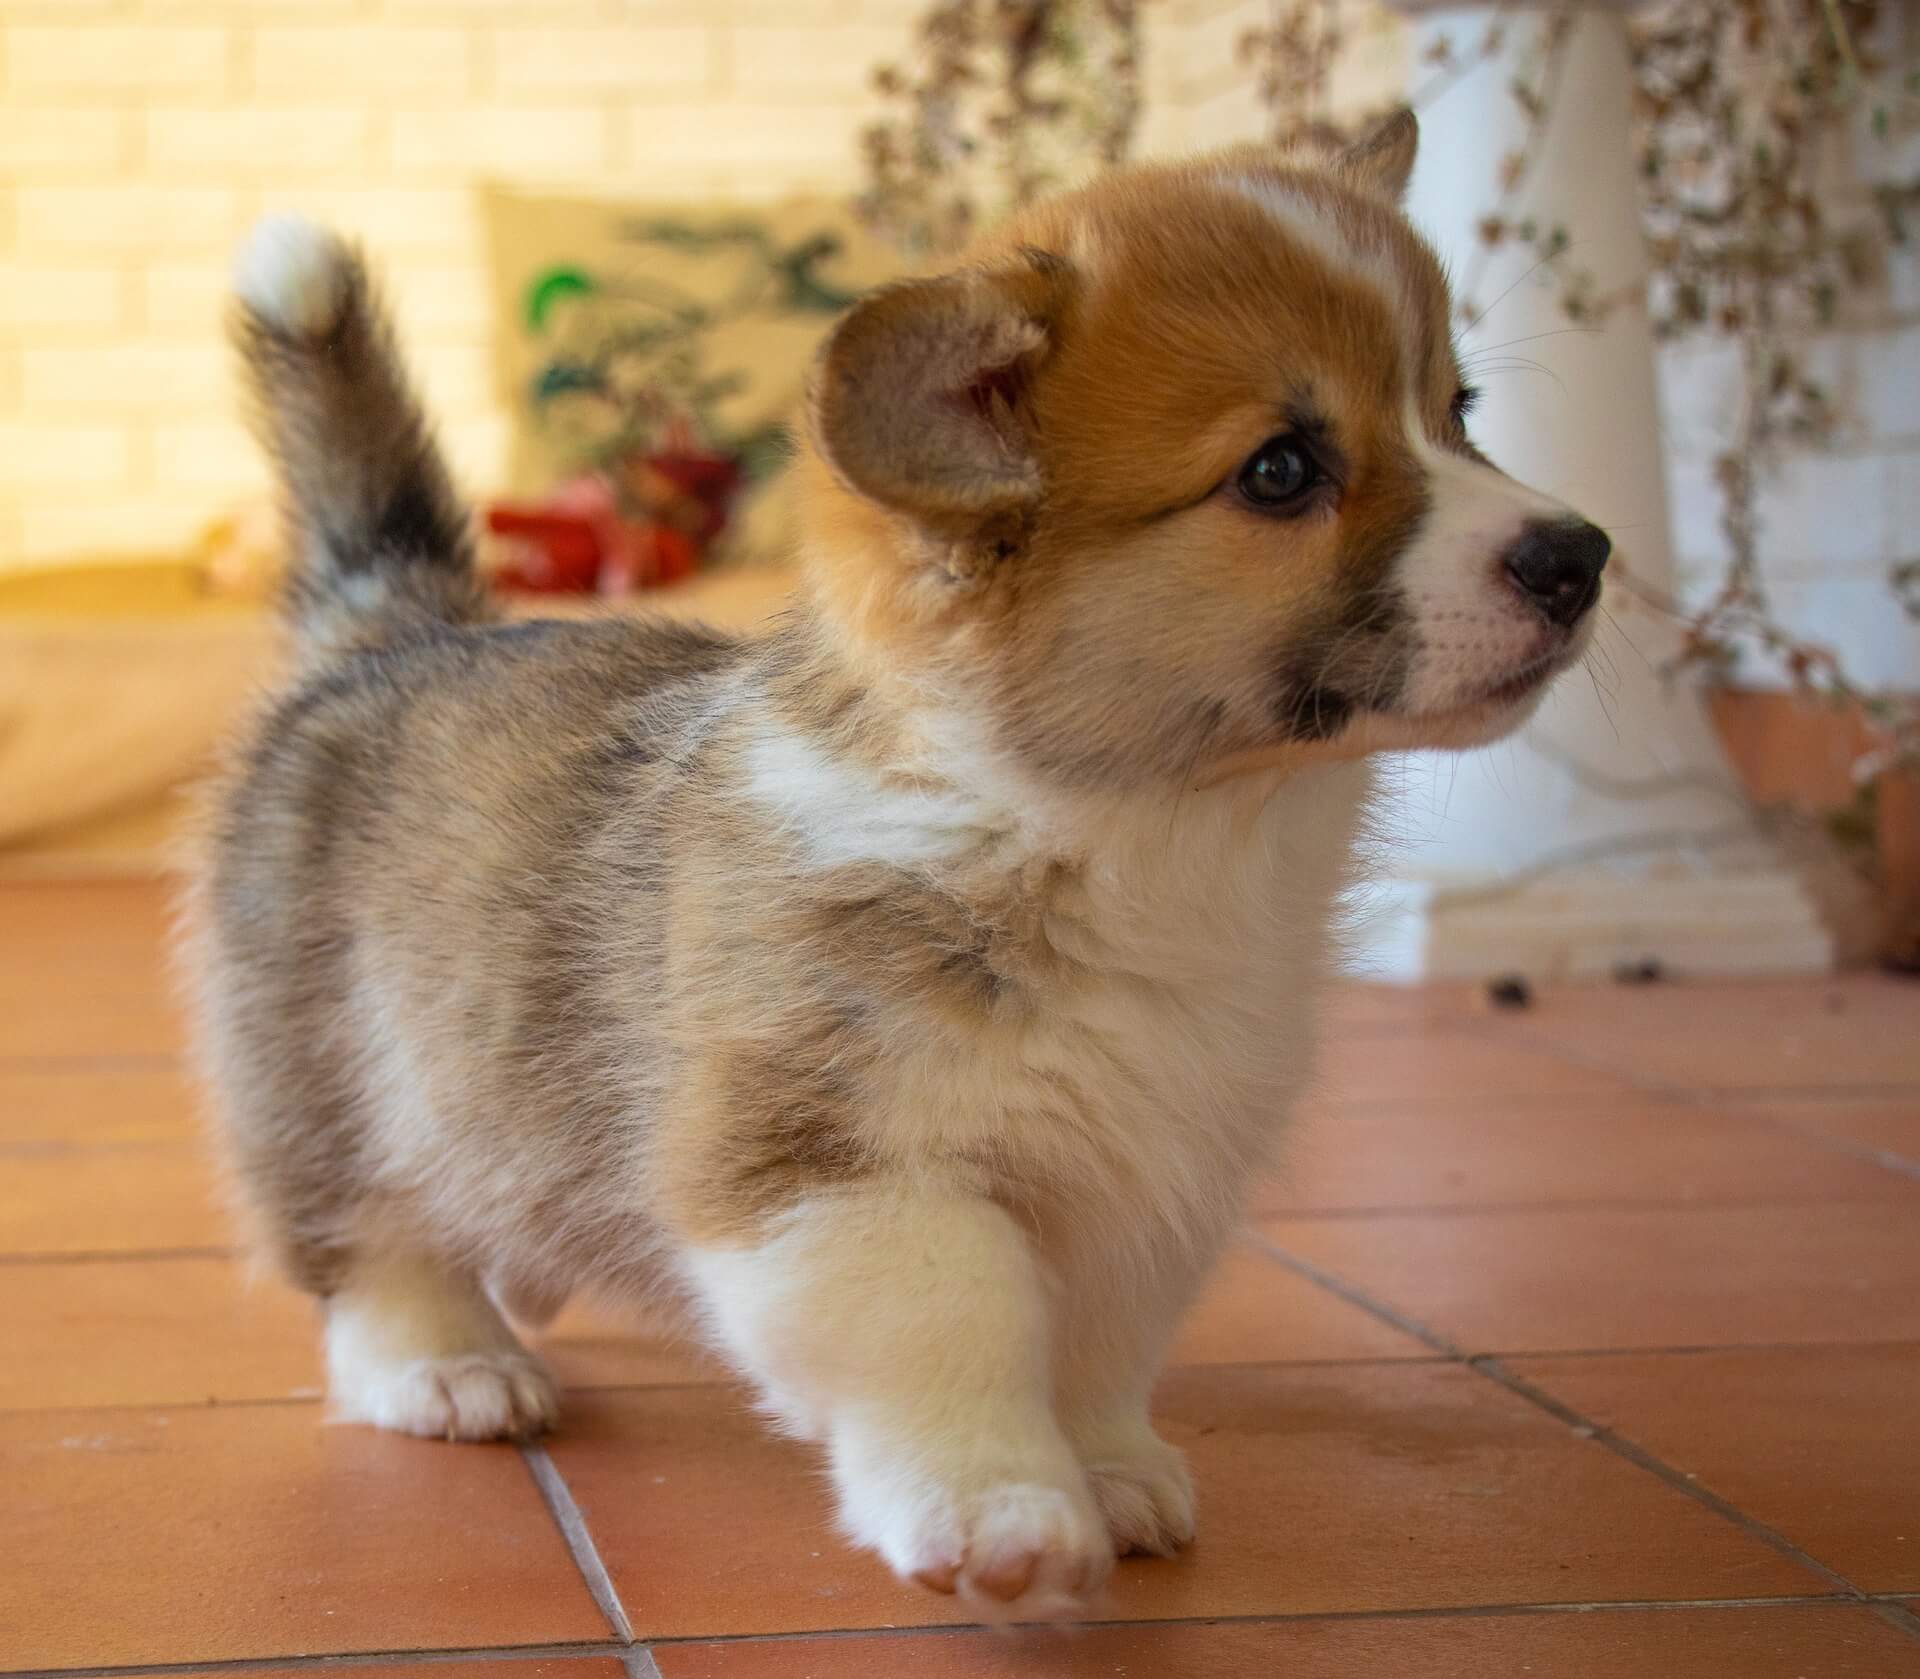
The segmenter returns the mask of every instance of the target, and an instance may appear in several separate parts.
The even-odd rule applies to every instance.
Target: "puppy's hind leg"
[[[412,1434],[456,1440],[515,1438],[536,1434],[557,1420],[556,1387],[541,1363],[522,1346],[476,1279],[418,1252],[387,1249],[356,1255],[343,1283],[327,1300],[325,1337],[330,1397],[337,1417]]]
[[[844,1528],[906,1578],[967,1597],[986,1618],[1036,1618],[1080,1611],[1111,1570],[1113,1548],[1072,1447],[1055,1420],[1051,1399],[1051,1315],[1041,1270],[1023,1229],[997,1204],[964,1190],[898,1183],[826,1194],[789,1210],[754,1246],[700,1249],[689,1255],[689,1271],[722,1340],[788,1423],[827,1445]]]

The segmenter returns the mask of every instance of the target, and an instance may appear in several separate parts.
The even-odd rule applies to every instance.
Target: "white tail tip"
[[[247,308],[267,326],[288,336],[315,337],[326,334],[337,322],[344,305],[353,258],[340,236],[296,214],[275,214],[259,221],[236,257],[233,281],[236,293]]]

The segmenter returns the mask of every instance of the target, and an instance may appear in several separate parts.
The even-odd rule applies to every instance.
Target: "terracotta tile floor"
[[[246,1677],[352,1663],[368,1679],[808,1679],[1049,1675],[1184,1679],[1447,1679],[1474,1674],[1600,1679],[1815,1679],[1920,1675],[1920,987],[1889,981],[1546,990],[1526,1014],[1487,1014],[1465,989],[1342,992],[1333,1002],[1324,1067],[1284,1179],[1259,1188],[1250,1229],[1187,1324],[1157,1402],[1163,1430],[1189,1453],[1203,1493],[1202,1539],[1180,1560],[1124,1563],[1098,1627],[991,1634],[943,1626],[953,1602],[909,1591],[835,1539],[814,1458],[759,1428],[743,1395],[667,1326],[567,1311],[545,1341],[572,1399],[566,1426],[540,1450],[441,1446],[323,1424],[311,1310],[239,1262],[202,1152],[164,980],[162,895],[146,886],[0,886],[0,1673],[127,1668]]]

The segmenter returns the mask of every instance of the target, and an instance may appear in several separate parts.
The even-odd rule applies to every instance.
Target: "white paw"
[[[558,1417],[558,1396],[550,1376],[536,1360],[523,1352],[494,1351],[422,1358],[387,1368],[359,1370],[344,1383],[336,1378],[332,1398],[341,1420],[364,1422],[403,1433],[450,1440],[474,1441],[529,1437],[550,1428]]]
[[[1195,1530],[1195,1493],[1183,1456],[1144,1425],[1083,1450],[1082,1463],[1117,1553],[1171,1555],[1192,1540]]]
[[[896,1573],[940,1592],[959,1595],[989,1620],[1064,1619],[1082,1615],[1112,1570],[1113,1548],[1097,1509],[1083,1488],[1008,1479],[970,1491],[938,1489],[876,1507],[848,1508],[845,1514],[857,1537],[874,1546]]]

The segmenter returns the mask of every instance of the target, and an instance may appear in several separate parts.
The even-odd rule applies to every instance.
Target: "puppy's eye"
[[[1456,425],[1463,425],[1467,417],[1479,404],[1481,393],[1477,387],[1463,385],[1456,392],[1452,400],[1450,408],[1451,417]]]
[[[1240,469],[1237,484],[1243,496],[1257,507],[1270,510],[1286,510],[1324,480],[1312,456],[1297,439],[1284,435],[1272,438],[1260,446]]]

